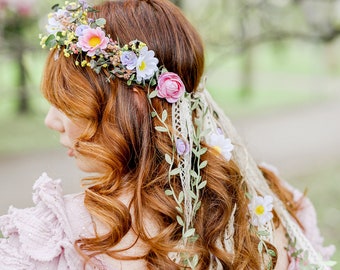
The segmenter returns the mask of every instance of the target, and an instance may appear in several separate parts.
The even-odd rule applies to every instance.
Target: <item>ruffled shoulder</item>
[[[281,184],[291,192],[293,196],[293,200],[299,204],[299,208],[296,214],[296,216],[300,222],[303,227],[303,232],[306,237],[310,242],[314,248],[322,257],[324,261],[329,261],[335,252],[336,249],[334,245],[324,246],[324,239],[321,234],[317,222],[317,214],[315,208],[313,204],[308,197],[307,197],[299,190],[294,187],[286,181],[279,177],[279,172],[276,167],[270,164],[265,163],[261,163],[260,166],[265,168],[271,171],[276,175],[277,175],[281,182]],[[289,270],[293,270],[298,269],[292,260]],[[331,269],[326,267],[325,269]]]
[[[82,262],[81,258],[75,250],[73,244],[75,239],[73,235],[72,226],[69,222],[60,180],[53,180],[44,173],[36,182],[33,188],[33,201],[35,206],[30,208],[18,209],[10,207],[8,214],[0,217],[0,229],[4,238],[0,239],[0,269],[4,270],[59,269],[82,269]]]
[[[326,261],[330,260],[334,253],[336,249],[334,245],[324,246],[324,239],[321,234],[317,222],[317,214],[314,206],[308,197],[307,197],[298,190],[286,182],[283,182],[292,193],[295,201],[300,203],[299,209],[297,213],[297,217],[301,223],[303,227],[305,236],[307,237],[314,247],[321,255],[324,259]]]

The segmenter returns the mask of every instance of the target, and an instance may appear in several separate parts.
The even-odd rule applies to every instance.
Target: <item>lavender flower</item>
[[[88,29],[91,27],[87,25],[80,25],[76,28],[75,33],[75,35],[79,37],[82,36],[83,36],[84,32],[84,30]]]
[[[137,57],[135,53],[131,51],[124,51],[121,56],[121,61],[122,63],[128,70],[132,70],[136,68],[137,62]]]
[[[176,140],[176,147],[178,155],[186,155],[189,151],[189,146],[187,142],[179,138],[177,139]]]

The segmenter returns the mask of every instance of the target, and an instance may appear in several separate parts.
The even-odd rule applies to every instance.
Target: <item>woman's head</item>
[[[86,142],[97,142],[97,149],[90,149],[90,144],[83,148],[76,144],[77,150],[90,157],[95,158],[105,152],[99,145],[107,149],[107,141],[101,136],[113,127],[115,131],[115,137],[110,139],[111,149],[116,149],[115,155],[122,158],[123,163],[131,163],[127,168],[131,169],[137,159],[141,147],[147,143],[142,140],[151,135],[150,126],[150,116],[146,94],[147,86],[128,86],[126,81],[117,78],[107,81],[108,74],[103,71],[99,74],[89,67],[84,67],[75,64],[78,56],[65,57],[63,53],[55,50],[49,54],[42,84],[43,93],[49,102],[67,115],[73,121],[81,121],[86,120],[86,127],[79,139],[84,146]],[[126,44],[133,40],[141,40],[154,52],[159,61],[159,66],[164,66],[169,71],[177,73],[183,81],[187,92],[193,91],[197,88],[204,69],[204,56],[202,43],[198,34],[182,14],[177,7],[168,1],[160,0],[149,1],[145,0],[128,0],[124,1],[107,1],[94,8],[99,11],[88,15],[106,19],[105,32],[121,44]],[[156,108],[166,108],[170,110],[171,106],[163,101],[159,100],[154,102]],[[125,149],[129,152],[120,150],[111,144],[120,145],[119,149]],[[115,164],[107,164],[110,168]],[[106,157],[105,162],[111,159]]]

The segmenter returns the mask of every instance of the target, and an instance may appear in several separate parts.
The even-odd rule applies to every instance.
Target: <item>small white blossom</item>
[[[207,138],[207,142],[217,153],[222,154],[223,157],[228,161],[230,160],[232,155],[231,153],[234,148],[234,147],[229,138],[225,138],[223,134],[219,134],[213,133]]]
[[[153,50],[148,50],[148,49],[147,45],[140,50],[140,54],[137,60],[136,73],[137,77],[137,81],[140,82],[143,80],[147,80],[151,78],[158,70],[157,64],[159,62],[157,58],[155,58],[155,54]]]
[[[272,196],[267,195],[263,197],[261,196],[254,196],[254,197],[248,206],[249,211],[251,215],[251,218],[250,223],[255,226],[263,226],[273,218],[272,210],[273,208],[273,200]]]
[[[69,24],[72,18],[70,14],[67,10],[61,9],[60,9],[56,12],[52,13],[50,17],[49,18],[47,27],[46,25],[47,32],[48,30],[49,34],[55,34],[58,32],[66,31]]]

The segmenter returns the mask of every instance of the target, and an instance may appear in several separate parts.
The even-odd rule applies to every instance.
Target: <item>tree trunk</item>
[[[17,100],[18,102],[17,109],[19,114],[26,114],[30,112],[29,96],[27,86],[27,73],[26,68],[24,62],[24,50],[21,48],[19,48],[16,55],[17,73],[17,82],[18,96]]]
[[[240,95],[242,99],[246,99],[251,97],[253,93],[253,50],[254,49],[250,48],[244,53],[244,58],[242,62],[241,73],[241,84]]]
[[[183,0],[172,0],[173,3],[180,8],[183,8]]]

